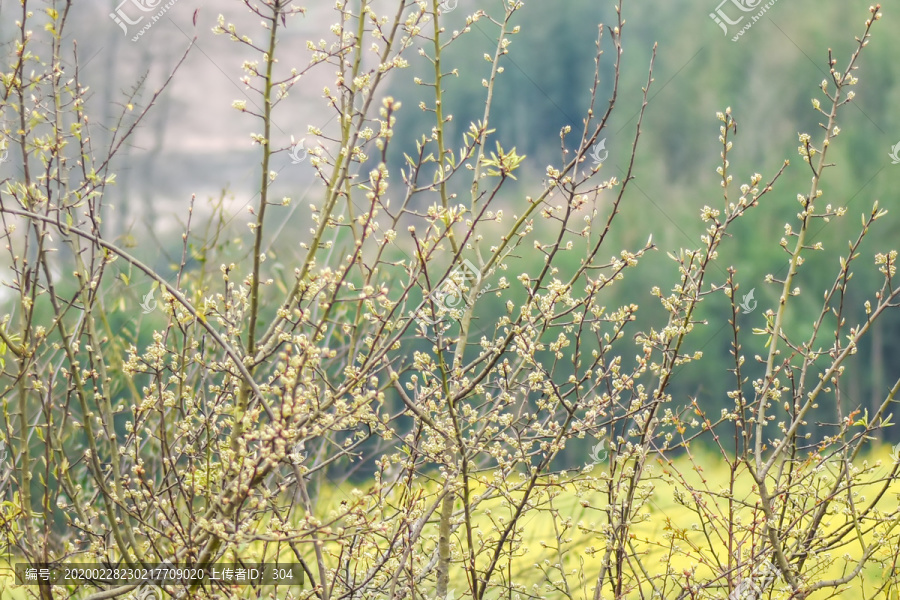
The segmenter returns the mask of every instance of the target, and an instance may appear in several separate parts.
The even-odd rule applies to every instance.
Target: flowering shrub
[[[497,15],[477,9],[461,31],[445,32],[441,2],[336,2],[332,39],[308,44],[308,59],[280,53],[279,34],[304,12],[287,0],[246,1],[262,27],[248,32],[220,17],[214,31],[258,56],[245,62],[243,82],[259,98],[232,103],[251,128],[261,158],[257,195],[245,235],[252,253],[234,261],[217,239],[223,220],[199,235],[188,218],[180,267],[171,279],[107,237],[101,222],[112,159],[163,90],[117,129],[108,154],[96,156],[77,71],[61,69],[72,44],[63,34],[68,11],[23,12],[19,50],[3,80],[4,137],[20,153],[22,170],[0,190],[0,207],[17,300],[2,322],[4,430],[13,465],[2,515],[5,550],[30,562],[203,564],[225,559],[301,564],[306,587],[279,592],[295,598],[630,598],[823,597],[860,584],[874,565],[884,592],[897,587],[898,512],[891,487],[900,466],[856,461],[889,419],[898,381],[875,414],[838,411],[833,432],[814,440],[806,430],[808,414],[845,377],[845,363],[883,314],[897,307],[896,249],[873,257],[884,283],[865,302],[866,321],[848,327],[843,315],[858,247],[885,213],[875,203],[846,256],[833,255],[834,278],[808,339],[785,332],[786,307],[799,295],[804,257],[827,249],[809,243],[810,224],[844,216],[844,208],[820,203],[828,147],[839,142],[838,111],[853,98],[854,72],[880,10],[874,6],[845,68],[829,56],[830,74],[813,106],[823,119],[821,137],[801,133],[799,150],[813,177],[781,242],[790,259],[787,273],[769,277],[781,300],[765,313],[768,326],[750,332],[767,338],[759,377],[747,376],[735,269],[712,270],[730,227],[770,195],[784,170],[733,183],[728,157],[738,133],[731,109],[719,113],[723,202],[700,210],[706,230],[695,246],[667,252],[678,274],[672,289],[653,288],[668,321],[647,320],[634,302],[609,307],[607,293],[657,248],[651,239],[633,248],[610,248],[609,237],[630,184],[654,67],[651,61],[624,176],[608,175],[599,153],[618,90],[625,19],[600,29],[591,106],[580,128],[560,131],[561,158],[527,197],[506,202],[510,181],[535,165],[494,137],[492,96],[518,30],[510,23],[524,3],[510,0]],[[717,415],[668,391],[674,375],[703,354],[683,349],[702,324],[695,313],[706,297],[725,294],[731,303],[733,407]],[[449,139],[444,48],[467,38],[476,22],[496,32],[481,119],[468,125],[459,148]],[[273,198],[272,158],[281,151],[313,167],[320,185],[291,270],[271,268],[272,221],[285,218],[291,200]],[[302,148],[273,129],[273,117],[295,86],[322,70],[338,73],[323,99],[339,116],[332,129],[310,128]],[[384,91],[388,75],[402,78],[416,47],[432,69],[430,79],[414,79],[434,96],[419,107],[435,119],[429,130],[413,141],[393,135],[410,105]],[[123,264],[155,281],[161,298],[143,303],[154,332],[146,343],[116,325],[123,317],[108,297]],[[134,593],[134,584],[37,589],[38,596],[106,598]],[[690,515],[690,522],[656,521],[660,535],[648,529],[662,490]],[[612,97],[602,109],[597,99],[604,48],[614,49]],[[566,472],[558,459],[571,446],[592,450],[590,463]],[[239,597],[250,589],[190,587],[192,597]],[[709,459],[727,465],[727,479],[711,481],[702,474]],[[691,448],[701,438],[715,458]],[[47,41],[50,53],[29,50]]]

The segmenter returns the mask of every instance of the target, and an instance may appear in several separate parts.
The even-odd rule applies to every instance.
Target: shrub
[[[218,235],[225,230],[223,211],[204,235],[187,219],[180,266],[172,279],[109,238],[101,220],[113,159],[164,89],[139,108],[128,101],[107,153],[96,153],[77,70],[62,70],[75,48],[63,34],[71,4],[32,15],[25,0],[13,68],[3,75],[4,136],[20,156],[19,174],[4,181],[0,205],[17,301],[2,323],[4,432],[13,466],[2,512],[6,551],[31,563],[204,564],[219,560],[301,564],[309,583],[294,598],[624,598],[823,597],[863,583],[869,565],[880,567],[880,591],[897,588],[898,511],[890,502],[899,465],[858,463],[876,431],[889,425],[897,382],[875,415],[837,407],[833,428],[816,440],[805,432],[809,412],[838,387],[848,357],[887,311],[897,308],[896,249],[874,256],[884,284],[865,303],[865,321],[847,328],[845,300],[861,242],[886,212],[874,204],[846,255],[832,255],[834,277],[806,340],[785,332],[786,309],[799,294],[805,256],[827,250],[807,239],[811,223],[844,216],[845,210],[819,201],[829,146],[839,142],[838,111],[852,100],[856,66],[880,12],[875,6],[845,68],[829,56],[829,74],[814,105],[822,120],[821,138],[801,134],[799,151],[813,178],[782,241],[790,266],[769,280],[780,289],[780,303],[768,311],[758,377],[747,375],[735,269],[712,270],[730,227],[770,195],[784,170],[755,176],[735,189],[728,159],[738,129],[730,108],[719,113],[723,203],[700,211],[706,230],[696,246],[667,252],[678,272],[673,288],[652,290],[668,316],[664,324],[645,319],[634,302],[608,308],[608,291],[657,249],[653,242],[610,250],[609,237],[630,184],[653,72],[651,61],[625,175],[608,177],[599,143],[616,104],[625,27],[620,1],[617,22],[599,30],[591,106],[580,128],[560,131],[561,158],[525,198],[504,197],[512,179],[533,165],[494,136],[492,95],[518,29],[511,22],[523,3],[509,0],[497,15],[477,10],[462,31],[445,32],[439,0],[385,3],[338,1],[332,40],[310,45],[308,62],[291,69],[278,37],[304,11],[283,0],[245,3],[263,24],[253,32],[219,20],[215,31],[255,54],[242,79],[259,101],[233,105],[252,119],[260,158],[258,193],[246,235],[250,257],[233,260]],[[338,73],[324,100],[339,116],[332,131],[310,130],[306,151],[320,183],[290,274],[269,267],[273,220],[284,219],[290,201],[273,198],[271,158],[281,151],[307,156],[273,129],[273,118],[293,88],[324,68]],[[731,305],[733,407],[718,414],[668,392],[673,376],[703,354],[685,352],[685,341],[703,327],[695,313],[705,298],[725,294]],[[448,44],[462,43],[477,22],[495,28],[497,43],[484,84],[484,117],[468,126],[460,149],[448,137],[452,108],[441,100],[450,68],[440,60]],[[434,94],[421,108],[434,118],[429,130],[413,141],[394,137],[395,125],[411,107],[383,92],[389,75],[400,77],[417,43],[432,75],[415,81]],[[161,310],[140,321],[153,337],[141,336],[107,292],[139,272],[159,285]],[[646,528],[663,489],[693,522],[657,521],[661,536]],[[133,593],[132,584],[55,587],[89,599]],[[604,47],[614,50],[612,93],[604,108],[598,98]],[[559,468],[566,447],[591,448],[591,463],[569,471]],[[243,593],[190,586],[193,598]],[[723,481],[703,477],[720,460]],[[711,454],[691,449],[701,439]],[[50,599],[51,585],[33,592]]]

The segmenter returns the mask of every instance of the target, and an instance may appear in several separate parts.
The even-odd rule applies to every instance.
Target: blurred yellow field
[[[581,493],[563,477],[548,477],[545,483],[559,490],[556,496],[537,503],[522,522],[517,542],[517,556],[504,567],[512,580],[529,588],[538,581],[553,580],[561,588],[567,585],[573,597],[591,598],[604,546],[601,530],[605,520],[605,500],[601,492]],[[701,529],[696,512],[676,500],[687,496],[683,487],[670,484],[659,478],[665,468],[655,461],[652,466],[654,490],[651,499],[642,510],[643,520],[633,527],[633,548],[644,555],[648,576],[658,576],[670,571],[692,571],[701,580],[728,569],[725,532]],[[709,452],[694,453],[694,464],[704,465],[702,473],[692,469],[692,462],[682,456],[668,471],[684,473],[690,485],[702,487],[704,479],[709,491],[720,491],[720,483],[728,480],[728,470],[721,458]],[[493,500],[480,506],[473,516],[478,534],[487,537],[496,534],[499,515],[510,514],[510,504]],[[846,592],[863,593],[868,597],[886,580],[891,568],[881,568],[874,561],[863,572],[863,578],[845,586]],[[886,446],[866,459],[858,459],[857,467],[873,469],[870,479],[883,478],[893,467],[892,449]],[[814,571],[819,578],[838,578],[847,572],[844,554],[856,561],[860,556],[860,546],[854,539],[844,549],[833,554],[838,558],[828,569]],[[456,554],[452,580],[457,598],[465,597],[468,589],[461,564],[465,557]],[[894,479],[880,507],[886,513],[900,505],[900,479]],[[735,486],[734,499],[755,498],[752,480],[745,470]],[[331,506],[349,497],[345,492],[331,488],[322,492],[319,506]],[[545,584],[536,587],[532,592],[547,598],[564,598],[562,591]],[[825,532],[833,531],[844,521],[836,515],[821,524]],[[584,475],[601,477],[602,464],[577,474],[580,480]],[[898,549],[885,546],[878,559],[889,561]],[[855,500],[863,505],[870,494],[863,491]],[[871,541],[873,533],[862,533],[862,540]],[[733,551],[735,556],[746,553],[748,547]],[[557,534],[566,542],[561,545],[555,544]],[[810,598],[826,598],[825,591]],[[877,489],[874,483],[868,489],[873,495]],[[455,537],[464,535],[457,529]],[[567,574],[563,584],[562,571]]]
[[[537,585],[533,592],[549,599],[566,597],[561,590],[567,585],[573,598],[591,598],[604,543],[600,531],[605,520],[605,504],[602,492],[576,492],[577,485],[564,477],[552,476],[543,482],[558,490],[552,499],[546,498],[522,521],[517,543],[517,556],[504,567],[514,581],[530,589],[537,581],[553,580],[561,588],[556,590],[548,584]],[[728,551],[725,544],[714,544],[722,532],[705,532],[698,527],[696,513],[675,499],[685,495],[659,477],[651,477],[654,487],[652,497],[642,511],[643,520],[633,527],[633,547],[644,554],[649,576],[660,575],[667,568],[673,570],[693,570],[700,577],[711,577],[716,560],[724,561],[717,566],[722,569]],[[701,473],[691,469],[691,462],[683,456],[665,470],[687,473],[690,485],[699,486],[705,479],[711,491],[717,483],[728,480],[728,470],[719,458],[709,453],[694,454],[695,462],[706,466]],[[479,534],[488,537],[495,533],[499,515],[509,512],[509,505],[492,499],[480,506],[473,519]],[[869,597],[873,589],[887,578],[874,562],[864,573],[864,579],[846,586],[847,593],[860,593]],[[353,495],[349,489],[324,486],[319,493],[318,506],[323,519],[334,507]],[[0,579],[0,598],[21,599],[30,597],[25,588],[14,586],[11,574]],[[463,557],[457,555],[451,581],[457,599],[466,597],[468,588],[460,562]],[[886,447],[858,465],[875,466],[880,459],[885,473],[892,464],[891,448]],[[734,498],[750,497],[753,485],[748,475],[740,477]],[[900,505],[900,478],[893,481],[889,494],[892,498],[883,505],[885,509]],[[569,476],[602,478],[603,463],[592,468],[569,472]],[[841,563],[837,563],[818,576],[832,578],[842,576]],[[851,544],[845,552],[854,559],[859,558],[859,548]],[[248,547],[244,557],[251,561],[258,555],[257,548]],[[657,461],[652,467],[653,475],[660,476],[664,469]],[[884,548],[885,560],[897,548]],[[255,597],[249,587],[242,597]],[[558,533],[565,544],[557,545],[555,541]],[[313,562],[315,556],[310,551],[305,558]],[[285,554],[283,561],[292,561],[292,556]],[[824,528],[834,525],[826,522]],[[562,572],[567,574],[563,583]]]

